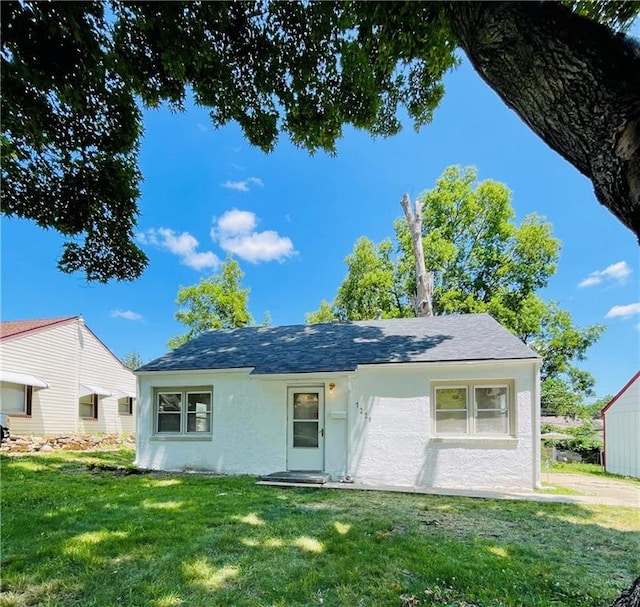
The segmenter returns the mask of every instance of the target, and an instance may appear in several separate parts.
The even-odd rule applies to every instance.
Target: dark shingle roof
[[[422,318],[413,318],[273,327],[251,327],[229,330],[214,330],[206,332],[173,351],[141,367],[138,371],[160,371],[253,368],[253,373],[266,374],[353,371],[359,364],[518,359],[537,359],[537,354],[486,313]]]

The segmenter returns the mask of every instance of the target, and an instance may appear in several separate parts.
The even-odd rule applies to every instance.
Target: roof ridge
[[[0,340],[10,339],[22,336],[26,334],[35,333],[48,328],[71,321],[82,318],[79,314],[74,316],[57,317],[37,319],[29,319],[6,321],[0,322]]]

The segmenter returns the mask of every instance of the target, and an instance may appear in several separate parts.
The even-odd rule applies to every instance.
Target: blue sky
[[[2,218],[2,320],[82,315],[90,328],[119,358],[134,350],[146,361],[165,353],[167,340],[184,329],[174,319],[176,294],[181,285],[191,285],[214,272],[229,251],[234,253],[246,275],[243,283],[251,288],[249,308],[259,323],[268,311],[274,325],[303,323],[305,313],[317,309],[321,299],[332,299],[345,273],[344,260],[361,234],[377,241],[393,234],[393,220],[402,214],[399,202],[404,191],[413,196],[433,187],[436,179],[448,165],[476,165],[480,179],[503,181],[511,189],[518,222],[533,210],[547,217],[563,244],[558,271],[542,294],[570,311],[579,326],[603,322],[607,329],[582,366],[596,376],[598,396],[616,393],[638,369],[640,326],[640,262],[636,237],[596,201],[590,182],[542,142],[497,98],[466,62],[446,78],[447,92],[432,124],[416,133],[408,122],[402,133],[392,138],[372,140],[367,133],[346,130],[335,158],[322,153],[311,156],[282,138],[274,152],[268,155],[248,144],[235,124],[215,131],[203,110],[195,107],[177,115],[164,109],[145,113],[145,134],[139,156],[144,177],[138,226],[140,243],[151,263],[140,279],[129,283],[87,284],[81,275],[62,275],[55,269],[63,238],[23,220]]]

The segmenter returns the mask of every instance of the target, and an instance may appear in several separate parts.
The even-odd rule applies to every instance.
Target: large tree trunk
[[[448,2],[446,8],[452,27],[471,63],[486,82],[543,140],[591,180],[598,200],[640,238],[640,47],[632,38],[613,33],[606,27],[575,14],[557,2]]]
[[[640,576],[635,581],[629,588],[624,590],[614,601],[610,607],[640,607]]]
[[[433,316],[432,300],[434,280],[432,272],[427,272],[426,267],[422,239],[422,202],[417,198],[414,203],[414,208],[412,211],[409,195],[405,193],[402,198],[401,203],[408,225],[411,235],[416,271],[416,285],[417,289],[414,305],[414,310],[417,317],[426,316]]]

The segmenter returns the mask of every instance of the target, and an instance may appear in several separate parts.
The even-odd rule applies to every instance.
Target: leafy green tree
[[[519,226],[515,224],[510,192],[504,184],[490,180],[478,183],[476,167],[461,168],[454,166],[446,169],[437,181],[436,187],[421,194],[423,243],[426,267],[434,272],[433,306],[435,314],[488,312],[522,338],[539,331],[539,322],[544,306],[536,294],[555,272],[561,243],[552,236],[552,226],[542,218],[534,214],[527,216]],[[415,274],[412,244],[406,220],[400,217],[395,223],[396,236],[401,252],[399,267],[404,279],[405,290],[414,296]]]
[[[333,304],[323,299],[318,310],[313,312],[307,313],[305,316],[305,322],[308,324],[315,324],[333,322],[338,320]]]
[[[126,366],[133,370],[135,370],[142,366],[144,363],[143,359],[137,351],[129,351],[123,358],[122,363]]]
[[[577,413],[575,406],[582,405],[582,397],[593,396],[594,380],[592,375],[578,368],[576,363],[586,358],[586,350],[597,341],[605,329],[604,325],[595,325],[582,328],[574,326],[570,313],[559,308],[555,303],[551,301],[540,321],[540,331],[530,339],[530,345],[544,358],[541,370],[542,388],[542,406],[551,411],[558,407],[557,414],[566,414],[564,410],[572,404],[571,413]],[[575,397],[573,403],[570,397],[563,406],[556,395],[549,401],[549,379],[563,380],[568,397],[572,392]]]
[[[398,317],[410,314],[406,300],[399,292],[394,273],[394,265],[391,257],[393,248],[391,240],[386,238],[378,245],[362,236],[355,244],[353,252],[345,259],[347,274],[338,290],[334,306],[337,317],[341,320],[364,320],[378,317]]]
[[[577,417],[587,420],[592,419],[597,419],[601,418],[601,410],[612,400],[613,396],[609,394],[599,398],[588,404],[584,403],[577,411]]]
[[[198,284],[179,288],[176,304],[181,307],[175,314],[176,319],[188,328],[187,333],[175,336],[168,341],[168,348],[174,349],[207,330],[214,329],[237,328],[253,324],[253,320],[247,309],[249,288],[241,288],[241,281],[244,275],[237,262],[229,256],[226,261],[222,263],[219,274],[214,275],[208,279],[201,279]]]
[[[555,273],[560,249],[560,241],[553,236],[551,224],[535,214],[525,217],[518,226],[515,221],[510,192],[505,185],[491,180],[478,182],[476,168],[448,167],[437,181],[435,188],[421,194],[423,245],[426,265],[434,277],[433,306],[434,314],[472,313],[485,312],[490,314],[539,353],[545,359],[541,371],[543,408],[563,415],[574,414],[585,398],[593,394],[594,378],[576,365],[585,358],[586,351],[602,334],[605,327],[598,325],[582,328],[574,325],[570,314],[553,302],[545,302],[537,293]],[[387,238],[377,247],[363,236],[356,242],[353,253],[346,258],[347,274],[339,288],[332,309],[324,302],[324,313],[330,312],[341,320],[373,319],[381,312],[384,317],[412,316],[415,312],[409,302],[414,301],[416,289],[414,251],[406,217],[400,217],[394,224],[398,255],[394,257],[392,243]],[[320,311],[310,314],[311,321],[320,316]]]
[[[379,317],[388,318],[412,316],[412,308],[399,281],[393,258],[393,245],[390,239],[385,239],[377,245],[365,236],[356,241],[352,252],[345,259],[347,274],[339,287],[333,305],[323,300],[318,311],[306,314],[306,322],[310,324],[340,320],[365,320]]]
[[[625,29],[640,11],[639,2],[361,2],[124,2],[37,2],[30,0],[8,0],[0,3],[1,52],[2,174],[1,209],[7,215],[27,218],[69,237],[58,265],[64,272],[83,271],[89,280],[131,279],[140,275],[148,260],[133,242],[140,178],[136,155],[143,128],[138,101],[148,108],[166,103],[179,110],[191,94],[196,104],[208,109],[215,126],[237,121],[252,144],[272,151],[281,132],[311,151],[321,148],[333,152],[346,124],[380,135],[393,135],[401,129],[401,117],[407,112],[417,129],[430,121],[444,93],[443,76],[457,64],[457,49],[462,49],[485,82],[549,145],[593,181],[596,197],[633,231],[640,235],[640,206],[637,181],[640,135],[636,127],[640,85],[640,58],[633,41],[610,28]]]

